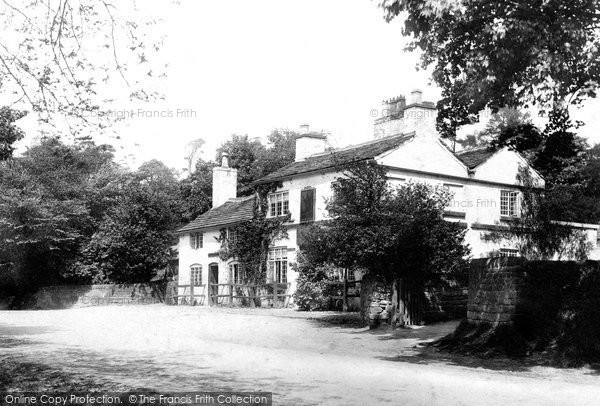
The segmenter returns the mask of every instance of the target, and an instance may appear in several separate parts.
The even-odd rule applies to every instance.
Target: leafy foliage
[[[108,146],[85,143],[68,146],[56,139],[49,138],[32,147],[22,156],[0,162],[0,186],[3,192],[0,198],[0,290],[14,294],[19,294],[43,285],[85,281],[139,282],[149,280],[170,258],[173,239],[172,232],[181,222],[179,186],[172,172],[159,162],[151,161],[132,173],[117,166],[113,161],[112,149]]]
[[[287,130],[273,130],[268,137],[268,146],[263,145],[259,139],[250,140],[247,135],[241,136],[233,134],[232,139],[223,144],[217,151],[217,162],[221,161],[222,152],[227,152],[229,156],[230,166],[238,169],[238,195],[242,196],[249,195],[253,192],[250,186],[253,182],[282,167],[294,162],[295,150],[295,143],[294,138],[297,133]]]
[[[465,230],[458,224],[443,220],[443,213],[451,197],[446,190],[419,183],[411,183],[392,189],[388,186],[385,169],[372,162],[358,162],[345,167],[343,174],[333,185],[334,197],[327,206],[332,219],[321,225],[313,225],[308,232],[304,232],[299,245],[307,260],[315,264],[332,264],[339,267],[354,269],[359,268],[367,271],[364,277],[389,283],[406,277],[421,283],[440,281],[462,271],[469,251],[463,243]]]
[[[233,241],[228,239],[227,230],[222,230],[220,239],[222,244],[220,255],[222,260],[234,259],[243,265],[243,282],[249,284],[255,284],[264,283],[267,278],[267,271],[266,267],[269,247],[275,239],[287,238],[287,230],[284,225],[290,219],[290,215],[273,218],[266,217],[267,209],[266,195],[256,197],[253,219],[237,224],[234,229],[237,238]]]
[[[166,267],[174,254],[171,247],[175,242],[175,238],[171,233],[180,222],[178,185],[173,173],[161,163],[157,161],[151,161],[144,164],[134,173],[125,175],[122,181],[123,193],[119,195],[115,205],[107,211],[97,230],[82,250],[82,259],[74,266],[74,271],[83,277],[93,278],[94,282],[144,282],[150,280],[158,270]]]
[[[95,221],[91,210],[93,197],[88,182],[97,167],[112,159],[112,152],[104,146],[67,147],[55,139],[49,139],[33,147],[21,158],[1,162],[0,182],[3,192],[0,198],[0,258],[2,278],[15,289],[21,290],[55,282],[60,279],[73,262],[81,245],[93,232]]]
[[[182,214],[184,222],[188,222],[193,220],[198,216],[211,208],[212,194],[212,170],[215,165],[213,162],[209,162],[199,159],[196,163],[195,170],[187,177],[180,181],[180,189],[182,210]]]
[[[296,282],[297,286],[293,296],[295,302],[300,309],[309,311],[316,310],[331,310],[333,306],[333,298],[332,285],[327,282],[333,281],[332,265],[317,265],[313,262],[309,261],[301,251],[298,255],[296,265],[299,276]]]
[[[9,158],[12,156],[14,149],[14,143],[20,140],[24,137],[24,133],[19,127],[15,125],[15,122],[24,117],[26,113],[21,111],[17,111],[3,106],[0,110],[0,160],[4,160]]]
[[[62,0],[53,2],[28,1],[24,2],[8,1],[0,2],[0,19],[3,29],[3,39],[0,43],[0,70],[3,79],[0,87],[5,95],[21,107],[36,114],[42,127],[46,131],[56,127],[77,137],[86,137],[110,125],[114,118],[100,110],[101,106],[116,96],[106,92],[109,88],[126,89],[126,97],[140,101],[160,98],[158,80],[165,75],[165,64],[159,62],[158,56],[161,49],[163,38],[159,30],[154,29],[160,20],[138,10],[136,4],[130,1],[120,2],[105,0],[99,2],[91,0]]]
[[[505,230],[491,232],[488,238],[492,240],[507,239],[515,239],[521,253],[525,258],[534,260],[551,260],[557,255],[559,259],[572,259],[581,260],[586,259],[591,247],[586,235],[581,231],[558,221],[561,217],[561,210],[563,202],[557,199],[560,195],[553,193],[545,195],[533,179],[528,169],[521,168],[519,174],[519,180],[522,185],[523,198],[521,205],[521,216],[513,219]]]
[[[453,136],[457,127],[476,121],[478,112],[488,107],[494,112],[503,107],[536,106],[546,111],[562,109],[569,103],[579,103],[587,97],[595,97],[600,73],[599,4],[597,0],[537,0],[533,1],[519,0],[453,0],[449,1],[429,0],[386,0],[381,2],[388,22],[399,15],[406,16],[403,33],[411,39],[408,50],[422,49],[422,67],[434,65],[433,78],[442,89],[442,99],[439,103],[438,127],[444,135]]]

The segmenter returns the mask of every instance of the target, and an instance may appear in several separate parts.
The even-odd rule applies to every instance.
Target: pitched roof
[[[204,213],[188,224],[176,231],[179,233],[206,228],[237,223],[242,221],[246,221],[253,218],[254,210],[254,196],[250,196],[241,198],[231,199],[223,204]]]
[[[469,169],[473,169],[481,164],[491,157],[497,151],[493,150],[488,147],[482,147],[461,152],[455,154],[459,160],[461,160]]]
[[[313,155],[302,161],[292,163],[254,182],[254,184],[262,184],[285,179],[298,174],[327,169],[357,161],[372,159],[390,150],[395,149],[414,136],[414,133],[387,137],[357,145],[339,149],[319,154]]]

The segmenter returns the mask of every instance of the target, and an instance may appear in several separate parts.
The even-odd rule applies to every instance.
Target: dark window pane
[[[301,191],[301,199],[300,218],[300,222],[315,221],[315,189],[306,189]]]

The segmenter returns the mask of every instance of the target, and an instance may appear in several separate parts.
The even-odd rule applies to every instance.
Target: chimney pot
[[[230,167],[229,166],[228,157],[228,153],[224,152],[222,154],[222,158],[221,167],[226,168]]]

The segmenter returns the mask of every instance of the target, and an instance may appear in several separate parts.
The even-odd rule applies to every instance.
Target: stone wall
[[[423,307],[421,312],[423,324],[432,323],[442,321],[458,319],[464,319],[467,315],[468,289],[459,286],[452,288],[441,288],[430,286],[424,289],[422,298],[419,302]],[[370,313],[370,319],[380,322],[388,322],[391,314],[391,293],[389,289],[378,285],[374,291],[371,298]]]
[[[522,280],[522,267],[523,259],[511,257],[501,257],[499,258],[476,259],[471,262],[469,278],[469,287],[467,311],[467,321],[476,324],[486,323],[491,324],[508,324],[512,323],[518,300],[518,290]]]
[[[167,282],[160,281],[140,284],[98,285],[69,285],[44,287],[19,303],[12,303],[10,308],[31,309],[61,309],[65,308],[116,305],[132,305],[164,303],[168,300],[167,289]]]
[[[425,291],[425,307],[423,316],[426,323],[449,320],[464,319],[467,315],[468,291],[467,287],[456,286],[456,287],[442,289],[435,287],[427,287]]]

